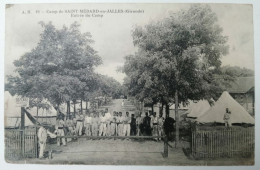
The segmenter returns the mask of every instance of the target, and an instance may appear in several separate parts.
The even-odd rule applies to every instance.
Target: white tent
[[[215,122],[220,123],[224,123],[224,122],[223,118],[227,107],[231,112],[230,119],[232,123],[242,123],[255,124],[255,121],[253,117],[236,101],[230,96],[228,92],[224,91],[218,100],[206,113],[201,116],[197,118],[197,121],[201,123],[211,123]]]
[[[11,96],[11,94],[7,91],[5,91],[4,102],[5,102],[4,111],[5,127],[8,128],[15,128],[20,126],[21,120],[21,108],[16,106],[16,97],[18,96]],[[25,126],[29,126],[33,125],[33,124],[25,114]]]
[[[198,102],[192,105],[191,106],[187,112],[188,113],[187,116],[188,117],[192,118],[196,118],[202,116],[205,112],[209,110],[211,106],[210,105],[208,101],[206,100],[199,100]]]
[[[19,96],[13,96],[7,91],[5,91],[4,102],[5,102],[4,111],[5,123],[5,127],[16,127],[20,125],[21,119],[21,107],[18,107],[16,104],[16,98]],[[41,116],[56,116],[57,112],[56,111],[52,106],[50,109],[38,109],[38,115]],[[36,116],[37,114],[37,108],[35,107],[33,108],[27,109],[29,113],[33,114],[32,115],[32,116]],[[33,124],[25,114],[25,126],[28,126],[33,125]]]

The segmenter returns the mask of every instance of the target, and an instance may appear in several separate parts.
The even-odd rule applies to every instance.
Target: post
[[[166,134],[163,139],[164,139],[164,153],[163,157],[165,158],[168,157],[168,138]]]
[[[25,118],[24,107],[21,107],[21,125],[20,129],[23,130],[24,130],[25,126]]]
[[[179,120],[178,105],[178,91],[176,88],[175,95],[175,113],[176,127],[176,133],[175,144],[175,148],[177,148],[179,143]]]

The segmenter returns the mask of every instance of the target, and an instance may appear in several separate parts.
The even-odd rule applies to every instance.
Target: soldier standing
[[[111,136],[111,132],[110,134],[111,130],[111,119],[112,117],[110,113],[108,112],[108,108],[106,108],[105,111],[106,127],[106,136]]]
[[[81,114],[77,120],[76,121],[76,129],[77,135],[81,136],[82,134],[83,124],[84,118],[82,114]]]
[[[110,133],[112,136],[116,136],[117,132],[117,120],[116,113],[114,110],[113,115],[111,119],[110,129]]]
[[[117,130],[118,128],[118,136],[123,136],[123,132],[124,124],[123,126],[124,117],[122,116],[122,112],[119,112],[118,121],[117,119],[118,126]]]
[[[164,121],[164,117],[162,117],[162,113],[159,114],[158,123],[158,130],[159,136],[162,136],[163,134],[163,127]],[[161,140],[161,138],[158,139]]]
[[[91,126],[92,118],[90,114],[91,113],[87,113],[85,117],[84,123],[85,131],[85,135],[87,136],[91,136]]]
[[[105,114],[103,111],[101,114],[100,121],[100,125],[99,136],[105,136],[106,134],[107,128],[107,124]]]
[[[98,113],[94,113],[91,123],[92,127],[92,136],[98,136],[98,132],[100,121],[99,116],[98,118]]]
[[[151,122],[152,134],[154,136],[158,136],[158,117],[156,117],[156,112],[154,112],[151,118]],[[157,140],[156,138],[155,140]]]
[[[58,119],[57,121],[56,128],[57,136],[64,136],[65,135],[64,128],[65,123],[63,119]],[[62,139],[62,144],[65,145],[66,145],[66,141],[65,138],[58,138],[57,141],[57,145],[60,146],[61,142]]]
[[[129,117],[129,112],[126,112],[126,116],[124,118],[123,132],[123,136],[130,136],[130,129],[131,117]]]
[[[69,136],[73,136],[74,134],[75,127],[72,119],[70,115],[69,117],[70,118],[66,120],[66,125],[68,128],[69,133],[68,134]],[[72,139],[73,138],[67,138],[67,142],[70,142]]]

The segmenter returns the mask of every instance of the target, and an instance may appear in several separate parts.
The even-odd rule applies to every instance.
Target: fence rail
[[[214,131],[207,130],[203,130],[193,131],[192,134],[191,149],[193,157],[198,158],[215,158],[224,157],[247,156],[252,156],[254,153],[254,128],[245,128],[243,129],[230,129],[212,130]]]

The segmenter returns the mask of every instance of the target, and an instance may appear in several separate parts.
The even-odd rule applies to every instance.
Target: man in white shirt
[[[50,132],[42,126],[40,126],[40,127],[37,134],[38,138],[39,146],[40,147],[39,158],[42,159],[43,157],[44,152],[46,145],[47,138],[48,134],[51,138],[56,138],[56,135]]]
[[[85,117],[84,123],[85,131],[85,135],[87,136],[91,136],[91,126],[92,118],[90,114],[91,113],[87,113]]]
[[[105,114],[106,113],[102,112],[100,118],[100,125],[99,136],[105,136],[106,134],[107,128],[107,124]]]
[[[108,112],[108,108],[106,108],[105,111],[106,127],[106,136],[111,136],[111,123],[112,115]]]
[[[129,116],[129,112],[126,112],[126,115],[124,119],[124,124],[123,128],[124,126],[123,131],[123,136],[130,136],[130,129],[131,117]]]

